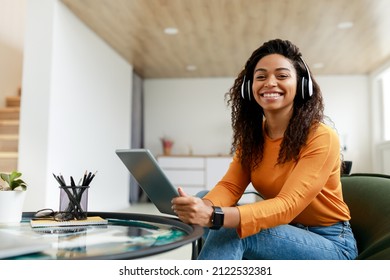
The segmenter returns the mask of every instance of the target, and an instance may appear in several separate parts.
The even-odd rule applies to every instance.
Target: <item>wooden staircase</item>
[[[11,172],[17,170],[18,156],[19,130],[20,103],[21,98],[20,94],[16,96],[10,96],[6,98],[6,105],[4,108],[0,108],[0,172]]]

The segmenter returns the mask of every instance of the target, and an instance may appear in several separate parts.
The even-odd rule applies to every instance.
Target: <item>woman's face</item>
[[[265,114],[269,113],[286,112],[292,112],[293,105],[293,101],[295,97],[297,88],[297,73],[291,61],[282,55],[278,54],[270,54],[259,60],[255,68],[254,72],[252,88],[255,100],[263,109]]]

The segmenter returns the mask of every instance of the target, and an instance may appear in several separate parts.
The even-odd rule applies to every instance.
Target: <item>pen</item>
[[[92,177],[91,175],[88,180],[88,184],[86,185],[89,185],[95,176],[97,172],[97,170],[93,175],[92,173]]]
[[[82,186],[85,186],[86,181],[87,171],[85,171],[82,181]]]
[[[76,185],[72,176],[70,176],[70,178],[72,189],[73,195],[77,196],[75,195],[77,195],[77,191],[75,187],[76,187]]]
[[[53,175],[56,180],[60,185],[61,186],[65,186],[65,183],[61,181],[61,179],[53,173]]]
[[[71,184],[71,186],[76,186],[76,185],[72,176],[70,176]]]
[[[61,173],[59,177],[64,187],[65,185],[66,187],[66,184],[63,176],[62,175]]]
[[[87,176],[86,183],[86,185],[89,185],[90,180],[89,182],[90,178],[90,177],[92,174],[90,171]]]

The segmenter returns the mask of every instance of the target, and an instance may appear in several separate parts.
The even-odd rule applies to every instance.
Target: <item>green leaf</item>
[[[8,183],[10,183],[10,176],[8,174],[2,173],[0,175],[3,180]]]
[[[14,170],[11,174],[1,173],[0,174],[1,179],[8,183],[9,186],[11,190],[15,190],[16,188],[20,187],[24,190],[28,189],[27,188],[27,184],[21,179],[17,179],[22,176],[22,173],[15,171]]]
[[[13,190],[18,187],[23,187],[21,188],[26,189],[27,185],[26,184],[23,180],[19,179],[11,181],[10,186],[11,189]]]
[[[20,177],[22,174],[18,172],[14,171],[10,174],[10,182],[14,181],[15,179]]]

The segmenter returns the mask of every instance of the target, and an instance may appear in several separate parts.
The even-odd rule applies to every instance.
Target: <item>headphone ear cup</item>
[[[252,96],[251,81],[246,79],[246,76],[244,76],[242,85],[241,86],[241,95],[243,99],[250,101],[252,100]]]
[[[314,92],[313,87],[313,83],[311,77],[309,76],[307,88],[308,97],[311,97],[313,94],[313,90]]]
[[[301,89],[302,99],[305,100],[306,98],[307,88],[308,88],[306,79],[307,78],[303,77],[301,83]]]
[[[313,94],[313,86],[311,78],[307,79],[308,78],[303,77],[301,83],[302,99],[305,100],[309,99]]]
[[[308,99],[312,96],[314,91],[313,87],[313,83],[311,77],[310,72],[305,62],[301,56],[301,61],[302,61],[304,65],[306,70],[307,78],[305,77],[303,77],[301,82],[302,98],[304,100]]]

